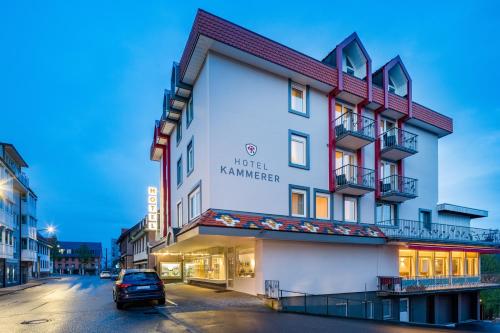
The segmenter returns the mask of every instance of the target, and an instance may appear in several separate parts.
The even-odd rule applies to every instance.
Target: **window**
[[[389,120],[383,119],[380,122],[380,132],[381,134],[384,133],[389,130],[396,127],[394,122]]]
[[[193,99],[192,96],[187,105],[186,112],[186,127],[188,128],[192,121],[194,117],[193,103]]]
[[[382,300],[383,312],[383,318],[386,319],[390,319],[392,316],[392,301],[389,299],[384,299]]]
[[[329,193],[315,193],[315,218],[320,219],[324,219],[329,220],[331,215],[331,197]]]
[[[309,135],[290,130],[289,133],[289,166],[305,169],[309,169]]]
[[[180,227],[183,225],[183,216],[182,205],[182,201],[179,201],[177,204],[177,226]]]
[[[201,214],[201,189],[199,184],[188,196],[188,210],[189,220],[191,220],[195,218]]]
[[[419,220],[423,225],[426,228],[430,229],[431,227],[432,218],[431,211],[429,210],[420,209],[419,212]]]
[[[237,249],[237,276],[240,278],[253,278],[255,273],[255,254],[253,248],[247,249]]]
[[[177,164],[177,186],[180,186],[182,183],[182,156],[178,159]]]
[[[388,88],[389,92],[393,93],[397,92],[396,91],[395,85],[393,79],[389,76]]]
[[[309,117],[309,109],[308,105],[309,91],[309,87],[298,84],[289,80],[289,112],[305,117]]]
[[[395,225],[397,207],[395,204],[377,203],[376,206],[376,222],[387,222],[388,224]]]
[[[176,129],[176,142],[178,145],[182,138],[182,115],[181,115],[178,121]]]
[[[308,217],[308,201],[309,189],[304,187],[300,187],[290,186],[290,215],[298,217]]]
[[[346,72],[351,75],[354,75],[355,73],[355,69],[353,63],[350,58],[351,57],[346,56]]]
[[[353,197],[344,197],[344,221],[349,222],[357,222],[357,210],[358,202],[357,198]]]
[[[187,146],[187,176],[189,176],[192,172],[194,169],[194,143],[192,138],[191,140]]]

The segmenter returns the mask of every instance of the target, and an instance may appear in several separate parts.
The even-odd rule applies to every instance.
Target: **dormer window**
[[[395,94],[402,97],[406,97],[408,93],[408,79],[406,74],[401,65],[398,63],[388,71],[388,81],[387,86],[388,92]]]
[[[368,60],[363,51],[357,41],[353,41],[342,49],[342,67],[343,72],[363,80],[366,76],[367,70],[367,64]]]
[[[354,75],[355,73],[354,66],[352,62],[349,57],[346,56],[346,72],[351,75]]]
[[[394,93],[396,93],[396,87],[392,78],[390,76],[389,79],[388,88],[389,92]]]

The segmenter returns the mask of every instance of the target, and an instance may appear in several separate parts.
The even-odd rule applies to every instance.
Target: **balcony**
[[[336,146],[342,148],[353,150],[357,150],[373,142],[374,142],[375,124],[374,120],[363,116],[361,116],[354,112],[345,112],[335,120],[335,126]]]
[[[0,258],[4,258],[11,259],[13,258],[14,249],[13,245],[5,244],[0,244]]]
[[[335,170],[336,180],[336,184],[335,191],[338,193],[353,195],[363,195],[367,193],[375,190],[375,175],[374,170],[360,167],[355,165],[348,164],[341,167]]]
[[[37,259],[37,252],[33,250],[23,249],[22,248],[21,257],[21,261],[36,261]]]
[[[477,245],[500,245],[500,231],[493,229],[486,229],[435,223],[430,223],[426,224],[422,222],[413,220],[395,219],[375,223],[389,239],[407,241],[427,241],[447,243],[453,243]]]
[[[446,291],[460,289],[475,289],[498,288],[500,285],[500,280],[498,275],[485,274],[483,275],[471,275],[461,276],[453,275],[430,277],[402,277],[378,276],[378,294],[422,294],[427,292]]]
[[[380,135],[381,141],[381,157],[384,159],[394,161],[398,161],[405,158],[417,153],[417,135],[407,131],[397,128],[392,128]]]
[[[390,202],[400,203],[417,197],[417,180],[412,178],[395,175],[391,175],[380,180],[380,197],[384,200]]]

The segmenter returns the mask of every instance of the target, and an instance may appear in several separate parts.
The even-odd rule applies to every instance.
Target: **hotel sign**
[[[157,188],[155,187],[150,186],[149,188],[148,186],[148,210],[147,225],[147,229],[154,230],[158,229],[157,228],[158,219],[157,208]]]

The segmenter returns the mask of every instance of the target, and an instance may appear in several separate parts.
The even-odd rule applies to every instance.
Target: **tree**
[[[483,319],[493,319],[500,316],[500,289],[493,289],[481,291],[480,295],[483,312]],[[491,282],[496,283],[500,283],[500,255],[481,255],[481,273],[484,279],[485,278]]]
[[[82,273],[85,274],[85,269],[90,262],[92,257],[90,250],[87,245],[84,244],[80,246],[78,250],[78,256],[80,264],[83,264],[84,270]]]

